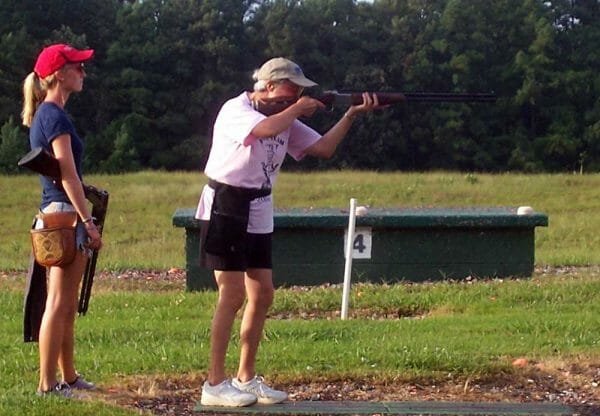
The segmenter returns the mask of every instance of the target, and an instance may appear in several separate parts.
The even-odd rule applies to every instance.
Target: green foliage
[[[126,125],[123,124],[115,139],[114,146],[114,150],[109,157],[103,164],[103,170],[107,172],[118,173],[139,169],[139,162],[137,150],[132,142],[131,134],[126,129]]]
[[[209,0],[131,0],[45,0],[35,3],[7,0],[0,11],[0,125],[20,114],[21,82],[33,66],[34,57],[43,46],[54,41],[95,48],[96,57],[89,65],[84,92],[71,98],[68,107],[87,149],[85,166],[88,171],[112,172],[135,171],[139,169],[201,169],[209,150],[212,124],[223,101],[251,87],[251,71],[270,57],[282,55],[295,60],[325,89],[350,90],[496,92],[499,98],[495,104],[411,104],[385,109],[360,121],[350,132],[352,144],[343,146],[333,160],[308,162],[295,169],[330,168],[352,168],[386,170],[449,169],[467,171],[598,171],[600,167],[599,133],[600,97],[600,2],[592,1],[497,0],[437,0],[433,1],[381,0],[366,2],[351,0]],[[316,115],[307,123],[324,133],[342,113]]]
[[[28,147],[28,141],[26,136],[20,127],[15,124],[12,116],[10,116],[8,120],[0,129],[0,172],[5,173],[17,173],[21,170],[17,165],[18,160],[24,155],[26,154]]]
[[[20,119],[22,95],[21,84],[28,72],[26,68],[32,67],[31,58],[36,52],[31,48],[31,39],[24,27],[14,28],[5,27],[0,20],[0,125],[5,124],[11,117],[15,119]],[[0,16],[2,16],[3,11],[0,11]]]

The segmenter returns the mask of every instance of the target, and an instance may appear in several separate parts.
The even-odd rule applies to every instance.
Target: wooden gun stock
[[[61,174],[58,160],[48,151],[41,147],[36,147],[29,152],[18,161],[18,166],[27,168],[42,175],[52,178],[56,182],[60,183]]]

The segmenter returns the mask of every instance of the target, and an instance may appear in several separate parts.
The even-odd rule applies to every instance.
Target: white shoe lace
[[[271,397],[275,395],[280,395],[284,393],[284,392],[276,390],[267,385],[264,380],[263,376],[256,376],[252,383],[250,384],[249,388],[252,392],[258,396],[267,397]]]

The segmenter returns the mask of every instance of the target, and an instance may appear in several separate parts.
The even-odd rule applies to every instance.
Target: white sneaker
[[[242,391],[254,394],[258,399],[258,403],[265,404],[273,404],[280,403],[288,399],[288,395],[286,392],[273,389],[264,383],[264,378],[256,376],[247,382],[242,382],[238,379],[234,378],[231,383],[234,387]]]
[[[242,407],[251,405],[257,402],[257,396],[251,393],[241,391],[237,388],[233,386],[230,380],[226,380],[215,386],[211,386],[207,380],[203,385],[200,404],[208,406]]]
[[[95,390],[96,388],[95,384],[88,381],[81,375],[77,374],[76,380],[71,383],[65,382],[71,389],[78,390]]]

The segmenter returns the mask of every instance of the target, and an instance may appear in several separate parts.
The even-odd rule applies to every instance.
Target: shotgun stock
[[[56,182],[60,183],[61,174],[58,160],[48,151],[41,147],[36,147],[29,152],[18,161],[18,166],[27,168],[44,176],[50,177]]]

